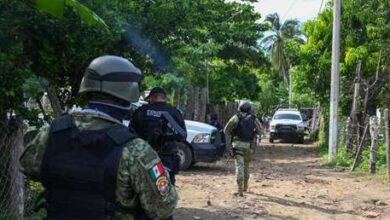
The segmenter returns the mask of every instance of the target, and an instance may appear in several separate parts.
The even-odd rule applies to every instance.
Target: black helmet
[[[252,106],[249,102],[245,101],[244,101],[240,103],[238,109],[239,111],[248,113],[249,112],[251,111]]]
[[[165,89],[161,87],[153,87],[150,91],[147,97],[145,98],[151,98],[149,97],[157,94],[161,94],[167,96],[167,93]]]
[[[137,102],[139,98],[139,83],[141,80],[141,71],[137,68],[127,59],[117,56],[106,55],[94,59],[89,65],[84,74],[82,81],[80,85],[79,94],[91,92],[96,92],[108,94],[125,101],[130,102]]]

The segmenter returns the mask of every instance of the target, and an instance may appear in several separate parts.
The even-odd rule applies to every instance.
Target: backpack
[[[234,131],[234,136],[236,136],[239,140],[244,141],[248,141],[246,142],[252,141],[255,136],[255,130],[256,126],[255,123],[256,117],[253,115],[249,114],[245,116],[240,115],[242,114],[237,114],[237,116],[239,119],[238,125],[236,127]]]

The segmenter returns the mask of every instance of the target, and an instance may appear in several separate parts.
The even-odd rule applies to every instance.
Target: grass
[[[379,141],[378,150],[376,166],[377,170],[375,175],[370,175],[369,171],[370,163],[369,161],[370,147],[366,145],[362,153],[362,160],[360,164],[355,171],[356,174],[361,174],[371,179],[380,180],[378,181],[386,182],[388,181],[387,174],[386,155],[386,151],[385,146],[383,141]],[[350,157],[347,153],[344,146],[340,145],[334,162],[329,164],[328,159],[328,143],[322,141],[318,141],[317,144],[319,154],[322,158],[324,162],[324,166],[331,168],[342,169],[348,169],[353,166],[354,158]]]

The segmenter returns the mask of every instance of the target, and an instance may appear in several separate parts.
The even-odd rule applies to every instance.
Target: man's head
[[[251,112],[252,106],[249,102],[245,101],[244,101],[242,102],[241,102],[238,109],[240,112],[249,113]]]
[[[167,95],[166,90],[160,87],[155,87],[153,88],[152,88],[147,98],[148,98],[150,103],[162,102],[166,103],[167,101]]]
[[[117,56],[106,55],[94,59],[89,65],[86,70],[80,85],[79,94],[85,94],[88,99],[100,99],[94,101],[102,101],[125,106],[129,106],[131,102],[137,102],[139,98],[139,83],[142,77],[141,71],[128,60]]]

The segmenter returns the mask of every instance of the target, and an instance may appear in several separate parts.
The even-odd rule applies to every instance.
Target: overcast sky
[[[295,18],[301,21],[305,21],[312,18],[316,17],[320,8],[322,0],[258,0],[258,3],[254,4],[255,8],[261,15],[263,20],[268,14],[274,13],[278,13],[282,21],[289,19],[293,19]],[[325,4],[328,0],[324,0],[322,8],[324,8]]]

